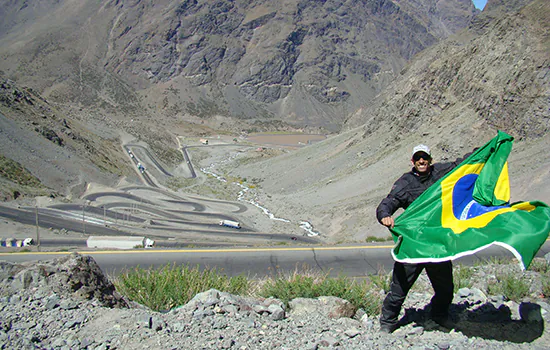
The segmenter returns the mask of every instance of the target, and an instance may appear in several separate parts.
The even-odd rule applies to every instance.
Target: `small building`
[[[201,144],[208,145],[208,140],[206,139],[200,139]]]

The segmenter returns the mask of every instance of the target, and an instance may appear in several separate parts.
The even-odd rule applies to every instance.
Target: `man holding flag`
[[[425,268],[435,293],[431,301],[432,307],[432,316],[434,321],[448,326],[448,309],[453,297],[453,276],[451,260],[437,263],[408,264],[397,261],[394,264],[391,287],[384,301],[380,321],[381,325],[380,330],[385,333],[392,333],[398,326],[398,317],[403,303],[410,289],[421,273]],[[392,215],[400,208],[407,209],[411,203],[433,184],[459,164],[465,157],[450,163],[442,163],[432,164],[431,152],[428,146],[421,144],[413,148],[411,162],[413,166],[411,171],[402,175],[395,183],[387,197],[382,200],[377,209],[377,219],[383,225],[393,229],[395,224]]]
[[[550,208],[541,201],[510,203],[510,193],[507,158],[511,150],[513,138],[500,130],[496,137],[480,148],[460,159],[450,163],[433,164],[430,150],[425,144],[414,147],[411,161],[414,168],[396,181],[387,197],[383,199],[377,209],[377,220],[390,229],[396,244],[391,253],[395,261],[390,291],[384,301],[380,320],[381,332],[390,333],[397,329],[399,313],[408,292],[420,274],[425,269],[435,291],[431,302],[431,316],[434,321],[446,328],[453,328],[448,316],[448,310],[453,298],[452,260],[466,255],[470,255],[494,245],[499,245],[511,251],[519,261],[522,268],[526,269],[550,233]],[[395,221],[392,216],[398,208],[406,209]]]

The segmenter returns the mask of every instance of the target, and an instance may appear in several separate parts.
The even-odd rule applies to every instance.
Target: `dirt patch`
[[[247,141],[259,144],[266,145],[273,145],[293,147],[300,147],[324,140],[327,138],[326,135],[312,134],[252,134],[246,138]]]

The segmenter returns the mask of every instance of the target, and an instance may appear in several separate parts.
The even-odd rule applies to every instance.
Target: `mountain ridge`
[[[297,128],[308,126],[334,132],[340,129],[343,119],[359,105],[366,103],[386,85],[411,56],[468,24],[476,12],[470,0],[393,1],[287,1],[283,3],[238,1],[191,1],[177,2],[169,0],[152,2],[76,2],[67,0],[29,5],[17,1],[6,4],[0,14],[17,19],[16,24],[6,20],[0,40],[4,64],[0,67],[9,78],[36,88],[49,99],[61,103],[76,103],[101,113],[138,115],[142,108],[157,118],[185,118],[192,114],[207,122],[216,115],[234,118],[238,124],[274,129],[279,120]]]
[[[550,55],[548,41],[549,5],[543,1],[537,0],[526,4],[513,2],[520,9],[501,15],[497,7],[476,17],[466,29],[417,54],[411,62],[399,71],[399,76],[370,102],[366,102],[345,120],[342,131],[326,140],[293,152],[273,152],[285,154],[270,158],[242,152],[243,158],[220,169],[220,173],[240,179],[253,179],[257,198],[278,216],[297,222],[308,221],[327,242],[359,242],[372,237],[388,237],[388,232],[374,219],[374,210],[399,175],[409,170],[410,149],[417,143],[427,143],[433,148],[435,161],[454,160],[491,139],[499,128],[516,137],[516,144],[509,160],[513,200],[550,200],[548,181],[550,162],[547,152],[549,141],[549,75],[547,59]],[[205,117],[197,107],[197,113],[186,121],[179,120],[176,113],[169,118],[158,118],[157,114],[134,115],[135,109],[134,100],[143,103],[145,97],[133,92],[134,99],[119,108],[118,114],[109,115],[104,111],[117,109],[116,102],[106,103],[91,115],[89,106],[54,97],[53,88],[42,99],[56,108],[57,121],[52,125],[38,125],[53,130],[65,143],[67,135],[61,120],[78,122],[86,132],[80,133],[101,151],[103,163],[91,154],[85,157],[97,166],[115,167],[120,164],[114,176],[95,177],[94,181],[111,184],[122,178],[131,182],[137,179],[115,143],[120,142],[124,133],[148,144],[164,163],[177,167],[183,160],[178,148],[177,137],[220,135],[224,132],[236,140],[243,130],[239,121],[223,116]],[[62,176],[56,180],[56,191],[77,198],[93,177],[72,175],[73,190],[64,189]],[[33,121],[25,121],[25,108],[30,108],[23,98],[13,106],[5,106],[2,110],[5,116],[19,122],[22,128],[28,128]],[[28,154],[18,158],[13,157],[42,181],[49,175],[30,162]],[[165,111],[173,110],[169,97],[186,91],[165,83],[165,93],[158,94],[158,101],[168,100]],[[262,232],[304,233],[300,228],[275,227],[252,220]],[[261,131],[275,127],[280,130],[297,131],[280,120],[269,125],[255,124]],[[209,167],[211,159],[198,155],[195,160],[202,167]],[[251,14],[247,21],[256,20],[272,12],[266,10]],[[74,94],[87,94],[86,86],[73,85]],[[323,131],[312,126],[304,127],[301,132]],[[196,103],[214,109],[206,100],[196,99]],[[132,91],[131,86],[119,80],[121,88]],[[37,112],[36,122],[49,120]],[[10,101],[13,86],[4,90]],[[84,84],[92,76],[82,75]],[[40,99],[35,99],[34,109],[40,105]],[[42,133],[33,131],[37,136],[44,137]],[[87,154],[77,151],[78,157]],[[3,153],[9,156],[12,149]],[[13,113],[18,108],[24,112]]]
[[[410,170],[410,153],[414,144],[425,143],[431,147],[436,162],[451,161],[488,142],[500,128],[515,137],[516,142],[509,160],[512,191],[512,200],[535,200],[550,201],[547,177],[550,167],[550,159],[544,151],[550,143],[549,128],[550,76],[546,60],[550,55],[547,19],[550,13],[550,6],[542,1],[534,1],[517,12],[494,19],[481,34],[462,33],[420,53],[402,72],[400,76],[369,106],[359,110],[347,120],[345,131],[312,147],[246,167],[237,167],[230,172],[243,178],[257,174],[266,174],[260,185],[270,196],[264,200],[284,212],[283,216],[297,220],[306,219],[321,231],[327,232],[330,241],[363,240],[369,237],[388,235],[387,230],[377,223],[374,213],[379,202],[389,191],[394,181],[402,174]]]

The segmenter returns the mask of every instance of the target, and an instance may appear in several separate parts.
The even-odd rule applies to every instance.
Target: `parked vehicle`
[[[140,172],[143,173],[144,173],[145,169],[145,168],[141,163],[137,163],[137,167]]]
[[[240,229],[241,227],[240,223],[235,221],[229,220],[221,220],[219,224],[220,226],[224,226],[233,228]]]

